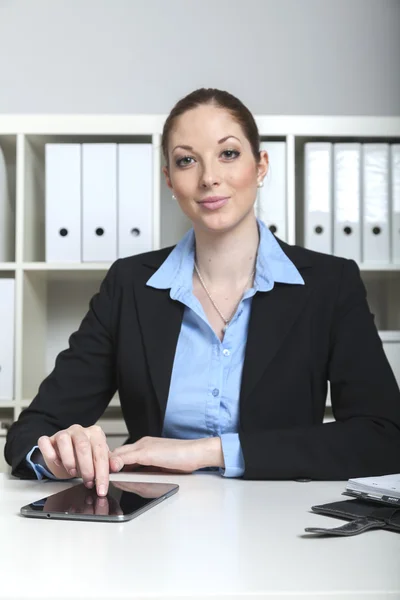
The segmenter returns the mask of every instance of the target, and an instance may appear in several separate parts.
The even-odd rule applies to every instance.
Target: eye
[[[185,160],[190,159],[194,158],[190,156],[185,156],[185,157],[178,159],[175,162],[175,164],[179,167],[183,166],[183,167],[188,165],[191,164],[187,162],[182,164],[182,161],[187,161]]]
[[[175,164],[179,167],[183,167],[188,166],[192,163],[188,162],[184,162],[186,161],[194,159],[190,156],[185,156],[181,158],[180,158],[175,161]],[[230,155],[225,157],[229,159],[230,160],[237,158],[240,154],[240,152],[236,150],[230,149],[226,149],[228,150],[224,150],[221,154]],[[234,156],[231,155],[233,154]]]
[[[223,154],[230,153],[236,155],[235,157],[238,157],[240,154],[240,152],[236,150],[227,150],[223,151]]]

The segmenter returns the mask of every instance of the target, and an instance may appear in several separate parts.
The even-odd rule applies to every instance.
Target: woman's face
[[[194,227],[199,226],[210,231],[226,231],[232,228],[250,215],[254,216],[253,207],[256,198],[258,181],[262,180],[268,170],[268,156],[266,152],[261,152],[261,161],[257,165],[248,140],[245,136],[241,127],[226,110],[209,105],[203,105],[185,113],[178,118],[169,138],[169,169],[164,167],[167,184],[172,190],[182,210],[193,223]],[[225,198],[221,201],[204,203],[205,199],[216,196]]]

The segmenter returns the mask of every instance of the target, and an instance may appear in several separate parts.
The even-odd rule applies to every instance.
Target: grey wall
[[[198,87],[219,87],[239,96],[257,114],[400,115],[400,0],[38,0],[0,0],[0,113],[167,113],[179,98]]]

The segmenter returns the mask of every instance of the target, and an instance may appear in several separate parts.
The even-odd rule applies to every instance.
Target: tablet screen
[[[179,487],[175,484],[146,482],[110,481],[107,496],[98,496],[95,488],[91,490],[85,487],[83,483],[79,484],[57,493],[33,502],[25,507],[24,514],[28,512],[35,513],[60,513],[64,515],[79,514],[83,515],[122,516],[131,515],[152,503],[159,498],[163,498],[177,491]]]

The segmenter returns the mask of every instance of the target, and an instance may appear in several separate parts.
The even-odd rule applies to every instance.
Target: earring
[[[264,183],[264,181],[262,180],[258,182],[257,187],[259,188],[263,187]]]
[[[175,201],[176,199],[176,198],[174,194],[172,194],[172,197]]]

